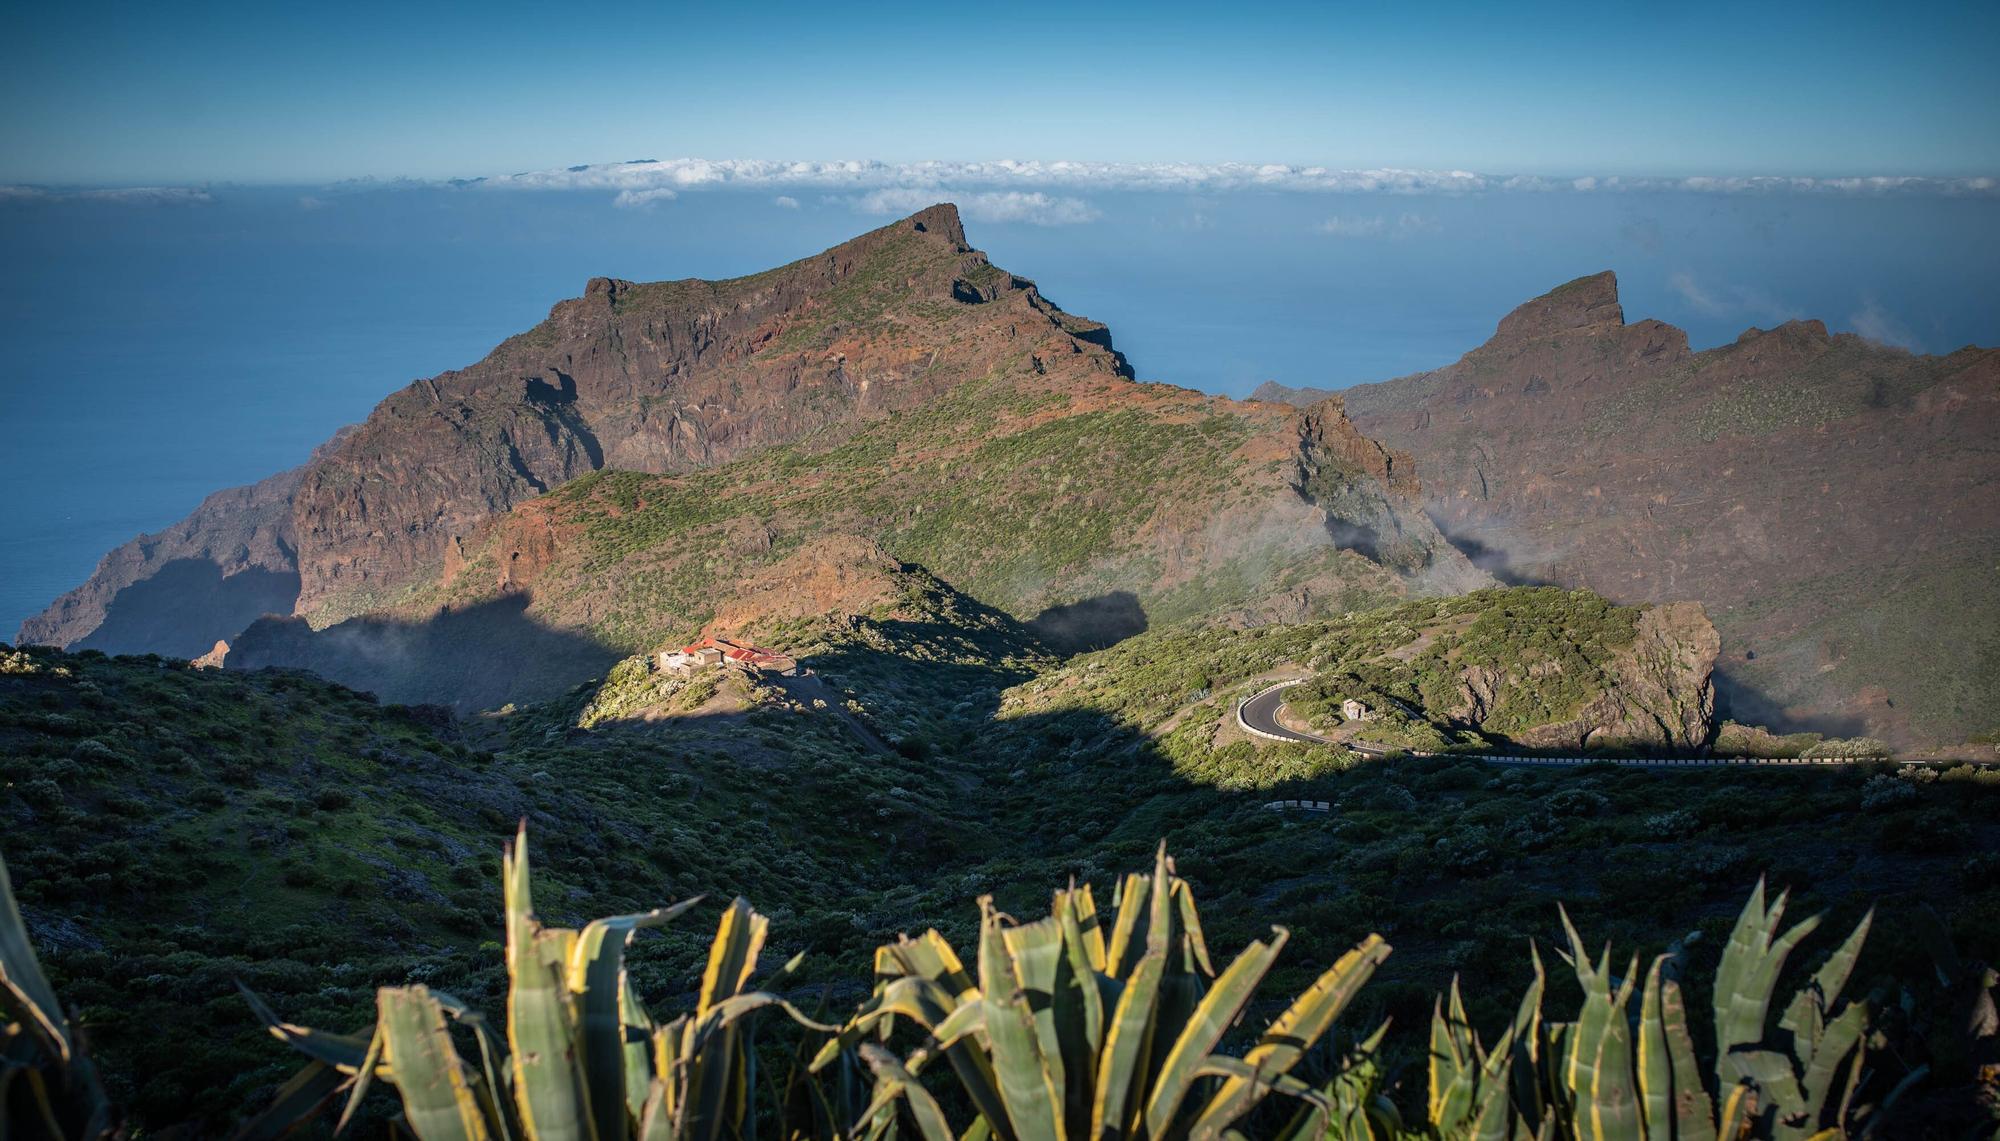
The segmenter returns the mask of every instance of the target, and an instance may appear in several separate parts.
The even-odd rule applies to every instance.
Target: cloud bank
[[[137,187],[90,189],[63,189],[16,185],[0,185],[0,203],[82,201],[134,205],[189,205],[210,203],[213,199],[208,189],[195,187]]]
[[[1500,192],[1614,193],[1680,191],[1703,193],[1937,194],[2000,194],[2000,179],[1893,176],[1817,178],[1764,176],[1655,178],[1486,174],[1460,170],[1350,169],[1286,164],[1049,162],[1027,161],[886,163],[868,160],[826,161],[721,160],[686,158],[585,165],[456,182],[493,188],[544,190],[750,189],[801,189],[860,195],[879,190],[973,190],[1082,193],[1120,191],[1215,192],[1245,190],[1308,193],[1461,194]]]
[[[1020,222],[1044,226],[1074,225],[1093,221],[1102,215],[1096,208],[1079,198],[1051,196],[1040,192],[999,191],[955,194],[955,201],[965,219],[976,222]],[[877,190],[851,200],[851,204],[863,213],[898,216],[913,213],[936,203],[942,190],[917,187],[897,187]]]
[[[1319,223],[1314,227],[1315,232],[1335,238],[1404,238],[1441,232],[1441,226],[1436,220],[1416,213],[1406,212],[1392,219],[1386,216],[1333,216]]]

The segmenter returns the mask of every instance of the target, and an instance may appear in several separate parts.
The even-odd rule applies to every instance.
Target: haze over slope
[[[1701,599],[1724,634],[1724,695],[1740,718],[1847,733],[1863,731],[1904,743],[1949,743],[1995,727],[2000,697],[2000,449],[2000,350],[1968,347],[1944,356],[1914,355],[1804,321],[1747,331],[1732,344],[1693,354],[1681,329],[1653,320],[1627,323],[1609,272],[1571,282],[1509,313],[1491,339],[1446,368],[1346,390],[1343,402],[1363,432],[1415,457],[1433,519],[1488,568],[1511,580],[1586,587],[1623,602]],[[1257,397],[1310,402],[1327,394],[1267,386]]]

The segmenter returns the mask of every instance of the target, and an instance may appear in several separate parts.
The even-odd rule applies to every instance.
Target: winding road
[[[1475,754],[1438,754],[1409,750],[1406,755],[1419,756],[1447,755],[1494,764],[1555,767],[1606,764],[1634,767],[1665,768],[1748,766],[1792,767],[1799,766],[1839,766],[1862,763],[1865,759],[1849,757],[1746,758],[1729,757],[1665,758],[1624,758]],[[1255,736],[1276,741],[1334,745],[1366,756],[1385,757],[1396,750],[1355,741],[1344,741],[1288,728],[1277,717],[1283,704],[1284,690],[1309,679],[1295,678],[1275,682],[1237,703],[1235,716],[1240,727]]]

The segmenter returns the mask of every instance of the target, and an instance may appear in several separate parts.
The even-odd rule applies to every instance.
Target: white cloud
[[[1483,174],[1462,170],[1346,169],[1294,164],[1045,162],[1025,161],[885,163],[871,160],[799,161],[687,158],[587,165],[476,180],[469,184],[495,188],[560,189],[645,189],[798,188],[855,193],[896,188],[1216,192],[1245,189],[1302,192],[1412,194],[1563,191],[1580,193],[1679,190],[1706,192],[1992,193],[2000,188],[1995,179],[1702,177],[1677,179]]]
[[[659,202],[673,200],[679,196],[673,189],[661,187],[648,189],[627,189],[620,192],[612,202],[615,207],[629,209],[649,209]]]
[[[1862,308],[1849,316],[1848,323],[1861,336],[1876,343],[1919,352],[1915,336],[1894,316],[1871,298],[1865,301]]]
[[[852,206],[864,213],[882,215],[900,215],[912,213],[942,201],[955,201],[965,219],[976,222],[998,223],[1017,222],[1043,226],[1073,225],[1095,221],[1102,214],[1085,200],[1071,197],[1056,197],[1038,192],[1007,191],[970,193],[951,193],[932,188],[897,187],[877,190],[851,199]]]
[[[1698,312],[1709,315],[1719,315],[1726,311],[1722,303],[1711,295],[1688,272],[1677,272],[1670,276],[1669,286]]]
[[[1336,238],[1402,238],[1441,232],[1441,227],[1436,220],[1416,213],[1406,212],[1392,219],[1383,215],[1363,216],[1333,216],[1319,223],[1314,227],[1315,232]]]
[[[1668,280],[1669,287],[1695,311],[1707,316],[1718,317],[1732,316],[1745,317],[1767,326],[1773,326],[1802,317],[1801,311],[1758,289],[1734,285],[1709,286],[1697,280],[1691,272],[1681,271],[1671,274]]]
[[[189,205],[210,203],[214,199],[204,187],[142,187],[75,189],[55,189],[33,186],[9,185],[0,187],[0,202],[57,201],[84,201],[136,205]]]
[[[797,199],[790,196],[780,195],[773,199],[773,203],[778,207],[791,210],[797,210],[801,207]]]

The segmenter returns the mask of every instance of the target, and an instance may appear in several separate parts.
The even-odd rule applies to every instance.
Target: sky
[[[1794,175],[1990,176],[2000,172],[2000,3],[1665,4],[1559,3],[801,5],[317,3],[74,3],[10,5],[0,62],[0,184],[116,186],[474,177],[640,158],[743,156],[768,160],[1234,162],[1585,176]]]

